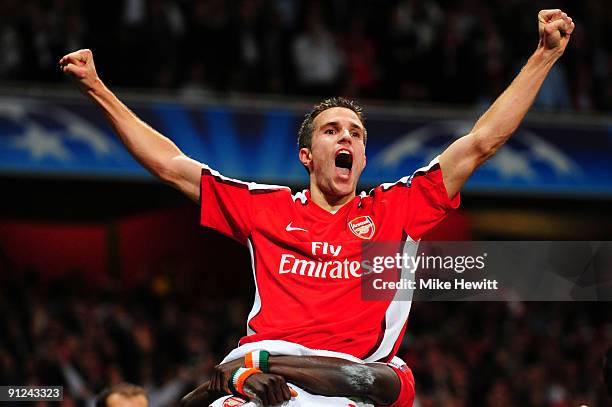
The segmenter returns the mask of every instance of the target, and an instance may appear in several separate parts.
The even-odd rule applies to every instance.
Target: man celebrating
[[[228,178],[183,154],[172,141],[155,131],[139,119],[105,87],[97,75],[90,50],[79,50],[60,59],[61,70],[75,78],[80,89],[100,107],[130,153],[153,174],[201,204],[201,224],[215,229],[248,246],[251,254],[257,296],[247,321],[247,334],[240,342],[241,346],[227,357],[225,361],[238,360],[261,348],[274,355],[334,356],[351,355],[364,362],[390,361],[396,353],[407,322],[411,302],[387,301],[363,302],[359,289],[363,272],[360,267],[361,243],[369,241],[391,241],[414,242],[459,204],[459,191],[473,172],[499,149],[516,129],[528,110],[551,67],[564,52],[574,27],[573,20],[560,10],[543,10],[538,14],[540,39],[537,49],[513,82],[477,122],[469,134],[457,140],[427,166],[393,183],[383,184],[366,194],[356,195],[357,181],[366,164],[365,146],[368,136],[360,107],[353,102],[340,98],[329,99],[317,105],[307,114],[299,132],[299,158],[310,175],[309,189],[293,195],[287,187],[249,183]],[[241,386],[255,380],[244,375]],[[332,351],[324,355],[312,349]]]

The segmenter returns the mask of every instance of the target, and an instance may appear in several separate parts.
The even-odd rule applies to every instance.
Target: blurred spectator
[[[19,17],[20,17],[17,2],[4,1],[0,3],[0,56],[0,77],[7,79],[24,79],[20,74],[19,68],[23,62],[23,49],[26,44],[22,44],[23,40],[20,36]]]
[[[264,54],[262,43],[263,29],[265,26],[259,21],[262,17],[261,14],[263,5],[261,0],[246,0],[240,6],[238,13],[238,23],[236,27],[236,50],[239,57],[232,86],[238,90],[250,92],[261,91],[261,87],[262,83],[261,79],[265,74],[262,70],[264,66],[263,62]]]
[[[379,73],[376,63],[377,57],[375,45],[365,33],[364,22],[358,19],[353,19],[350,23],[350,28],[343,41],[343,51],[346,56],[348,79],[342,93],[347,96],[354,97],[362,96],[371,97],[376,94],[377,77]]]
[[[436,101],[466,104],[474,103],[481,89],[482,77],[481,71],[486,63],[480,56],[478,46],[479,40],[480,22],[477,18],[478,12],[477,5],[470,1],[465,1],[446,11],[445,19],[435,45],[433,55],[424,69],[428,69],[433,74],[431,82],[432,95],[431,99]]]
[[[217,90],[228,91],[231,75],[236,67],[237,60],[236,55],[238,51],[234,43],[234,28],[232,24],[230,12],[225,2],[221,0],[197,0],[188,4],[187,14],[188,18],[186,33],[183,43],[180,63],[187,66],[200,63],[203,67],[209,84]]]
[[[389,21],[383,42],[383,58],[385,70],[386,91],[394,97],[399,97],[410,100],[424,101],[431,98],[430,85],[432,79],[430,74],[431,66],[431,58],[435,43],[439,36],[438,31],[443,20],[442,11],[434,0],[421,1],[405,0],[398,3],[389,10],[388,17]]]
[[[0,3],[0,81],[60,82],[61,78],[56,67],[56,60],[66,52],[82,47],[93,48],[97,58],[100,74],[115,86],[162,88],[193,96],[224,95],[236,92],[324,96],[341,93],[351,96],[427,103],[488,104],[508,85],[516,73],[516,67],[525,61],[537,44],[537,26],[534,18],[539,8],[549,7],[542,2],[465,0],[454,2],[442,0],[400,0],[378,3],[359,1],[308,2],[304,0],[240,0],[233,2],[218,0],[128,0],[106,3],[65,0],[20,2],[9,0]],[[612,109],[612,10],[604,0],[589,0],[568,5],[567,11],[577,23],[570,46],[545,85],[537,102],[539,108],[583,111]]]
[[[562,65],[554,65],[551,69],[543,84],[534,102],[534,106],[543,110],[568,110],[571,106],[572,102],[567,82],[567,77]]]
[[[149,405],[146,391],[142,387],[127,383],[121,383],[104,390],[97,398],[95,407],[146,407]]]
[[[326,27],[326,22],[315,8],[307,18],[306,29],[297,35],[292,46],[293,56],[300,93],[324,96],[329,96],[337,92],[342,68],[344,64],[344,55],[338,47],[336,39],[332,33]]]
[[[154,39],[154,41],[147,40],[144,44],[140,44],[141,47],[146,44],[147,59],[153,63],[147,68],[153,71],[153,86],[160,88],[168,88],[175,87],[178,82],[178,66],[181,60],[176,44],[180,43],[185,29],[183,16],[181,10],[176,2],[171,0],[152,0],[147,2],[148,17],[145,23],[145,32],[146,38]]]
[[[487,106],[491,104],[503,91],[506,86],[504,67],[507,63],[507,59],[505,55],[506,49],[506,45],[503,40],[493,10],[486,8],[482,8],[479,15],[481,20],[480,29],[476,46],[477,53],[482,63],[478,66],[474,66],[473,69],[480,72],[481,81],[478,90],[480,97]]]
[[[205,68],[202,61],[196,61],[188,66],[187,79],[182,86],[180,93],[183,98],[194,100],[201,98],[209,97],[214,95],[213,89],[208,80]]]

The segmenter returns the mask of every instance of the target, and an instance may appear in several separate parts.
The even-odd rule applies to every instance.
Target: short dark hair
[[[367,139],[367,133],[365,130],[365,119],[362,107],[352,100],[341,97],[333,97],[324,100],[314,105],[311,111],[306,114],[298,132],[298,149],[305,148],[310,149],[312,144],[312,136],[314,131],[313,124],[315,118],[324,111],[332,108],[339,107],[350,109],[357,115],[364,127],[364,144]]]
[[[95,407],[105,407],[108,405],[106,403],[109,396],[113,394],[118,394],[122,396],[127,398],[134,397],[141,395],[145,396],[148,401],[148,396],[144,388],[130,383],[120,383],[105,389],[97,396]]]

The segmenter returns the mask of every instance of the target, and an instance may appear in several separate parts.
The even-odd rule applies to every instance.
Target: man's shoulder
[[[367,191],[361,191],[357,196],[363,201],[369,201],[367,200],[377,201],[383,199],[387,199],[393,196],[398,192],[406,191],[406,188],[410,186],[409,177],[404,177],[394,182],[390,182],[382,183],[374,187]]]
[[[307,204],[311,197],[306,189],[295,193],[288,187],[273,186],[272,188],[251,189],[250,192],[254,199],[253,202],[259,209],[268,212],[280,214],[287,212],[294,212],[297,208],[298,212],[302,208],[306,208]]]
[[[240,189],[247,190],[253,194],[280,193],[287,193],[291,195],[291,191],[290,187],[282,185],[260,183],[256,181],[246,181],[228,176],[225,175],[216,170],[215,170],[204,164],[203,163],[201,173],[202,183],[205,178],[212,180],[212,184],[230,186]]]
[[[368,192],[361,192],[360,196],[365,197],[371,197],[382,193],[391,192],[395,192],[399,190],[404,190],[413,186],[413,181],[421,177],[435,181],[437,178],[441,178],[439,162],[438,157],[435,157],[429,164],[414,171],[412,174],[404,176],[392,182],[384,182],[374,187]]]

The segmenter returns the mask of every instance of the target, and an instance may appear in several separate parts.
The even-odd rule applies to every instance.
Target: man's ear
[[[310,169],[310,166],[312,162],[312,154],[310,149],[304,147],[299,150],[299,158],[301,162],[306,168]]]

